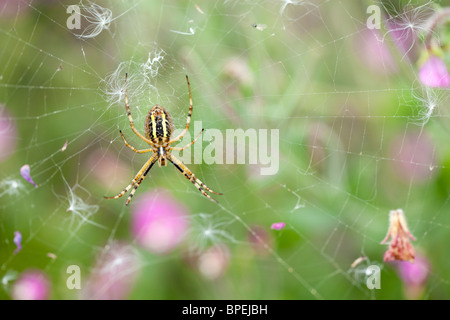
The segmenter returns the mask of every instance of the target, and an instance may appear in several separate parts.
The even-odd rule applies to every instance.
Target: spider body
[[[115,199],[121,197],[132,188],[133,188],[125,204],[128,205],[137,189],[145,178],[157,160],[159,167],[166,166],[168,161],[172,163],[188,180],[192,182],[203,195],[213,201],[218,202],[207,193],[208,192],[221,195],[221,193],[214,192],[196,177],[181,161],[171,154],[170,150],[182,151],[194,144],[204,130],[203,128],[195,139],[185,146],[181,148],[170,146],[175,142],[181,139],[188,131],[193,108],[191,91],[188,76],[186,77],[189,93],[189,98],[190,102],[187,120],[185,128],[177,137],[173,138],[174,126],[172,118],[168,112],[160,105],[153,106],[149,111],[146,117],[144,130],[145,136],[143,135],[135,128],[128,103],[127,88],[125,88],[125,106],[132,131],[142,140],[149,144],[150,148],[139,150],[129,144],[120,130],[120,133],[126,146],[138,153],[143,153],[152,152],[151,156],[139,171],[128,186],[121,192],[113,197],[104,197],[107,199]],[[126,75],[125,81],[128,79]]]
[[[174,126],[172,118],[168,112],[161,106],[157,105],[151,108],[146,118],[145,123],[145,137],[153,142],[154,145],[159,146],[167,146],[174,130]]]

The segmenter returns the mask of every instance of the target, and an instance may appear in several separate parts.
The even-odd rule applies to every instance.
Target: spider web
[[[66,287],[68,265],[79,265],[84,281],[102,272],[111,278],[105,288],[115,281],[114,269],[100,270],[96,262],[109,256],[111,248],[120,245],[127,267],[125,274],[136,274],[141,281],[126,297],[166,299],[236,299],[355,299],[404,298],[402,282],[393,266],[382,262],[386,247],[379,244],[387,232],[390,209],[404,209],[417,252],[427,257],[432,267],[423,297],[428,298],[448,298],[450,261],[442,244],[449,240],[449,125],[448,90],[427,89],[418,82],[417,65],[408,62],[409,56],[420,44],[420,39],[403,53],[396,49],[390,33],[384,25],[376,36],[366,30],[367,7],[374,3],[388,12],[388,21],[403,20],[402,31],[418,34],[438,2],[414,2],[398,1],[398,5],[360,1],[177,1],[0,1],[0,43],[0,110],[8,116],[7,134],[15,133],[13,152],[0,163],[0,276],[3,286],[0,297],[9,299],[12,285],[23,270],[40,269],[50,278],[53,299],[79,298],[80,292]],[[128,96],[135,125],[141,133],[148,109],[156,103],[168,109],[177,128],[184,128],[189,102],[185,74],[190,76],[194,108],[189,137],[196,137],[195,121],[201,121],[202,129],[279,129],[279,171],[274,175],[261,176],[258,164],[188,164],[195,174],[212,189],[224,193],[216,197],[218,204],[209,201],[171,165],[166,168],[153,167],[149,178],[138,189],[130,207],[125,207],[125,197],[107,201],[102,196],[118,194],[149,157],[133,153],[123,144],[119,129],[138,150],[146,146],[131,132],[124,105],[125,73],[128,73]],[[167,193],[188,209],[189,235],[182,247],[169,254],[151,254],[141,247],[130,230],[133,201],[148,192]],[[212,246],[226,247],[228,260],[224,274],[212,281],[187,261],[185,251],[201,252]],[[366,49],[373,41],[388,46],[394,58],[379,65]],[[381,290],[367,289],[365,269],[371,264],[381,267]],[[66,24],[70,4],[81,7],[81,28],[70,30]],[[29,164],[35,187],[22,178],[19,171],[24,164]],[[14,230],[22,233],[21,252],[15,253]],[[270,230],[271,224],[285,221],[283,230]],[[352,269],[351,263],[361,256],[365,261]],[[205,138],[202,149],[212,142]],[[176,272],[178,281],[168,280]],[[136,268],[136,254],[141,262]]]

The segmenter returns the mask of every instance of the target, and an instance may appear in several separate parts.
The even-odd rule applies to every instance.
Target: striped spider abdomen
[[[154,143],[157,147],[165,147],[169,142],[174,129],[172,118],[168,112],[160,105],[155,105],[150,109],[145,121],[145,137]]]

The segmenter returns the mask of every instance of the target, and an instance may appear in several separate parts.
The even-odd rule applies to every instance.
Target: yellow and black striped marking
[[[158,105],[151,108],[146,118],[145,125],[145,136],[156,145],[165,146],[169,141],[174,129],[172,118],[168,112],[162,107]]]

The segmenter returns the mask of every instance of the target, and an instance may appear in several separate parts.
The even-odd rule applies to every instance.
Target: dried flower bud
[[[384,256],[384,262],[397,260],[402,261],[409,261],[413,262],[415,258],[415,250],[409,239],[416,240],[414,236],[410,232],[408,228],[404,214],[402,209],[398,209],[396,210],[390,211],[390,217],[389,228],[386,236],[381,243],[382,244],[386,243],[390,237],[389,247]]]

